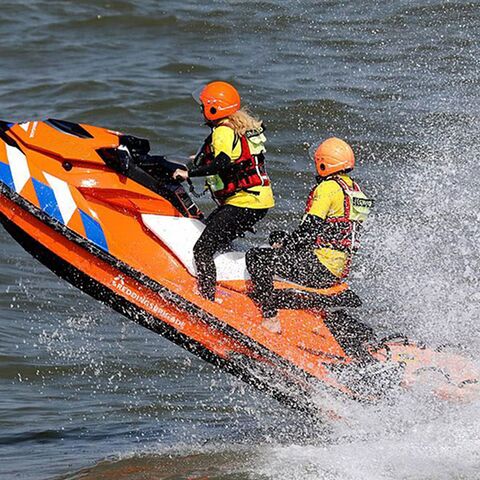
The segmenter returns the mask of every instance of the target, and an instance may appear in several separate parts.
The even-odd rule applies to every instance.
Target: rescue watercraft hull
[[[314,400],[320,396],[339,395],[357,400],[370,401],[380,398],[388,389],[385,382],[376,382],[373,377],[344,374],[362,372],[365,366],[388,361],[392,366],[388,384],[405,382],[403,363],[381,355],[383,346],[370,352],[361,345],[362,327],[337,307],[355,306],[357,300],[344,283],[323,291],[314,291],[284,282],[277,282],[277,287],[290,299],[279,312],[284,334],[278,336],[261,328],[261,313],[248,294],[249,283],[242,252],[233,252],[221,255],[216,259],[219,279],[216,303],[206,300],[198,294],[191,250],[203,227],[201,213],[180,184],[171,180],[171,171],[178,166],[163,158],[149,156],[147,141],[100,128],[51,119],[47,121],[18,124],[0,123],[0,220],[11,235],[29,252],[59,276],[138,323],[160,334],[198,356],[234,374],[259,389],[296,408],[311,412],[325,413]],[[413,353],[421,347],[404,343],[403,349]],[[469,372],[470,384],[475,384],[474,374]],[[364,388],[368,382],[372,388]]]

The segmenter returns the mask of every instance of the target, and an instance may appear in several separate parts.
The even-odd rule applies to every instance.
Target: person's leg
[[[198,282],[198,288],[201,295],[209,300],[213,301],[215,297],[216,270],[213,257],[218,248],[217,241],[220,246],[221,243],[217,237],[215,228],[206,227],[202,234],[194,246],[193,250]]]
[[[215,297],[216,271],[214,260],[214,254],[220,250],[228,246],[233,235],[232,228],[235,219],[225,207],[221,206],[214,210],[207,220],[206,227],[193,247],[194,260],[197,272],[198,286],[200,294],[209,300],[213,301]]]
[[[251,295],[253,299],[261,305],[264,317],[270,316],[274,316],[276,312],[270,310],[274,310],[271,301],[274,287],[273,280],[276,265],[275,250],[271,248],[253,248],[246,252],[246,266],[251,278],[253,289]]]
[[[313,288],[327,288],[339,282],[339,278],[334,275],[321,263],[313,252],[309,251],[303,251],[299,252],[292,252],[290,256],[291,263],[288,266],[288,271],[285,271],[286,279],[299,284],[302,285]]]
[[[270,332],[280,334],[282,331],[280,322],[277,316],[277,304],[273,280],[275,274],[284,275],[285,271],[289,270],[290,259],[284,250],[269,248],[256,248],[248,251],[246,255],[246,260],[247,268],[250,274],[253,285],[252,298],[259,303],[261,308],[263,317],[262,326]]]
[[[247,252],[246,258],[247,268],[250,274],[253,285],[252,297],[260,304],[264,319],[263,326],[270,331],[276,333],[281,333],[281,326],[277,316],[277,310],[282,304],[287,308],[298,303],[298,295],[292,296],[291,292],[275,291],[273,280],[275,274],[288,281],[315,288],[325,288],[338,282],[338,278],[333,275],[326,267],[321,264],[313,253],[308,251],[294,251],[281,249],[263,248],[256,248]]]
[[[193,250],[195,265],[197,270],[198,284],[200,293],[205,297],[213,301],[215,297],[216,275],[216,270],[214,260],[214,254],[229,247],[232,241],[249,229],[260,219],[265,215],[266,211],[262,210],[258,211],[251,209],[246,209],[227,205],[219,207],[208,217],[205,228],[195,245]]]
[[[239,236],[244,234],[245,232],[250,231],[254,232],[253,228],[255,224],[266,216],[268,209],[253,209],[249,208],[231,207],[240,211],[237,214],[238,218],[241,220],[240,225],[241,228],[239,232]]]

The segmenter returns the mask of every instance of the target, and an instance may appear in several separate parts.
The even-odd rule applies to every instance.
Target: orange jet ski
[[[204,226],[202,213],[181,184],[172,179],[172,172],[180,165],[160,156],[149,155],[149,141],[102,128],[59,120],[51,119],[14,124],[0,121],[0,219],[6,229],[25,249],[59,276],[138,323],[160,334],[198,356],[232,373],[259,389],[296,408],[310,412],[325,413],[318,400],[337,395],[361,401],[375,401],[400,385],[410,386],[416,382],[416,373],[430,368],[441,372],[447,386],[439,396],[466,398],[478,390],[478,373],[470,361],[442,355],[440,362],[437,353],[402,338],[377,342],[368,328],[353,319],[349,311],[360,304],[358,297],[343,283],[324,290],[314,290],[280,280],[276,282],[283,333],[278,335],[261,328],[261,312],[250,297],[244,252],[231,251],[217,255],[217,301],[205,300],[197,291],[192,249]]]

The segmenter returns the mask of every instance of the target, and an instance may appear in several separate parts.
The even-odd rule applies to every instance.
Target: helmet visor
[[[205,87],[204,84],[196,89],[191,93],[192,97],[195,101],[197,103],[200,105],[202,105],[202,100],[201,102],[200,96]]]
[[[310,159],[314,161],[315,159],[315,154],[320,144],[321,143],[315,142],[310,145],[308,149],[308,155]]]

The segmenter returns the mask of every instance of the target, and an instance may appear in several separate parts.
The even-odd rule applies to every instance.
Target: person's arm
[[[212,150],[215,156],[212,162],[207,165],[191,166],[187,172],[177,170],[174,174],[174,178],[177,176],[185,180],[189,177],[199,177],[219,174],[231,167],[231,163],[234,135],[234,131],[229,127],[222,125],[213,130],[211,142],[212,142]]]
[[[207,165],[193,166],[188,170],[188,175],[191,177],[199,177],[218,174],[226,170],[231,164],[231,159],[225,152],[220,152],[214,159],[211,163]]]
[[[269,238],[270,245],[274,248],[280,248],[295,249],[296,247],[314,245],[317,238],[326,224],[324,220],[314,215],[306,214],[305,215],[298,227],[290,234],[283,231],[272,231]]]
[[[301,222],[296,229],[283,240],[283,245],[287,248],[293,248],[301,246],[309,246],[314,245],[318,236],[326,226],[325,220],[315,215],[306,213]]]
[[[332,201],[332,196],[337,188],[337,183],[325,181],[317,186],[315,190],[307,211],[297,228],[284,240],[283,245],[288,248],[294,248],[300,246],[309,246],[314,245],[317,238],[327,226],[326,219],[328,215]]]

